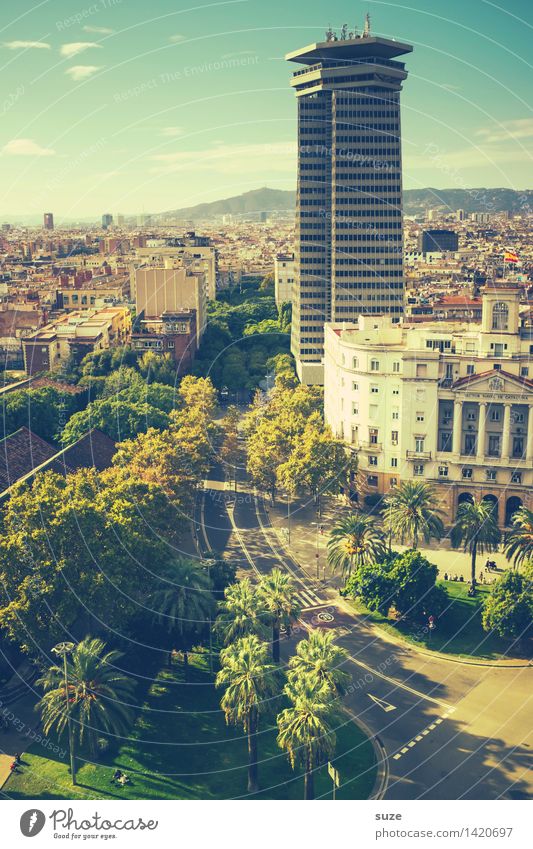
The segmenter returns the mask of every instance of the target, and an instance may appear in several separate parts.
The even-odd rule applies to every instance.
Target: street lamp
[[[63,658],[64,681],[67,717],[69,746],[70,764],[72,784],[76,786],[75,760],[74,746],[68,689],[67,656],[73,652],[75,648],[75,644],[71,642],[61,642],[51,649],[52,653]]]

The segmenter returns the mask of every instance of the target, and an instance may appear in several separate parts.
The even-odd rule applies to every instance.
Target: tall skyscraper
[[[109,214],[103,214],[102,217],[102,227],[103,229],[107,229],[112,225],[113,221],[113,215],[108,213]]]
[[[49,230],[53,230],[54,228],[54,220],[53,213],[47,212],[49,213],[44,213],[44,229]]]
[[[324,322],[352,321],[360,314],[390,313],[399,319],[403,311],[404,290],[403,259],[400,94],[407,73],[404,64],[394,58],[412,51],[411,45],[371,35],[368,15],[363,33],[348,32],[346,25],[338,36],[330,30],[326,34],[326,41],[308,46],[287,55],[287,60],[306,66],[294,73],[291,83],[298,97],[298,177],[296,231],[296,278],[293,297],[292,351],[296,359],[298,375],[303,383],[323,383]]]

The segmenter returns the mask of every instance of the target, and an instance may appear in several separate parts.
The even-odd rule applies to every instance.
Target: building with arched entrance
[[[356,324],[330,324],[326,326],[325,385],[325,416],[334,433],[358,454],[360,471],[365,475],[368,491],[383,494],[402,479],[422,479],[434,484],[449,525],[453,522],[459,504],[466,500],[484,498],[493,502],[500,527],[508,526],[515,511],[523,505],[533,510],[533,327],[529,322],[529,310],[521,317],[521,291],[514,285],[491,283],[482,292],[482,323],[452,322],[394,325],[388,316],[361,316]]]

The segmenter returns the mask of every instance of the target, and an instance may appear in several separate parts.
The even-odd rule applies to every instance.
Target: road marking
[[[393,760],[398,760],[411,749],[426,736],[430,733],[430,730],[434,730],[437,726],[437,724],[442,723],[443,719],[438,719],[426,728],[412,740],[398,752],[393,756]]]
[[[417,742],[423,739],[422,736],[423,735],[417,735],[415,738],[415,739]]]
[[[397,754],[392,757],[394,758],[392,759],[397,760],[401,758],[401,754]]]
[[[408,749],[409,748],[405,747],[401,749],[401,754],[406,754],[404,753],[408,752]]]
[[[370,699],[377,705],[385,712],[390,712],[396,710],[396,706],[391,704],[384,700],[377,697],[370,693],[367,693]]]

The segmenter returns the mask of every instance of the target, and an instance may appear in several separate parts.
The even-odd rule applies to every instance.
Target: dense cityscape
[[[394,37],[377,35],[368,13],[360,26],[314,30],[309,45],[286,52],[295,113],[297,190],[257,187],[172,211],[102,210],[100,216],[63,214],[52,190],[44,194],[42,214],[4,214],[0,222],[0,399],[3,407],[0,464],[0,793],[7,802],[55,800],[414,800],[523,801],[531,797],[531,676],[533,621],[533,192],[525,189],[406,189],[401,119],[417,47]],[[30,835],[38,820],[29,818],[21,833]]]

